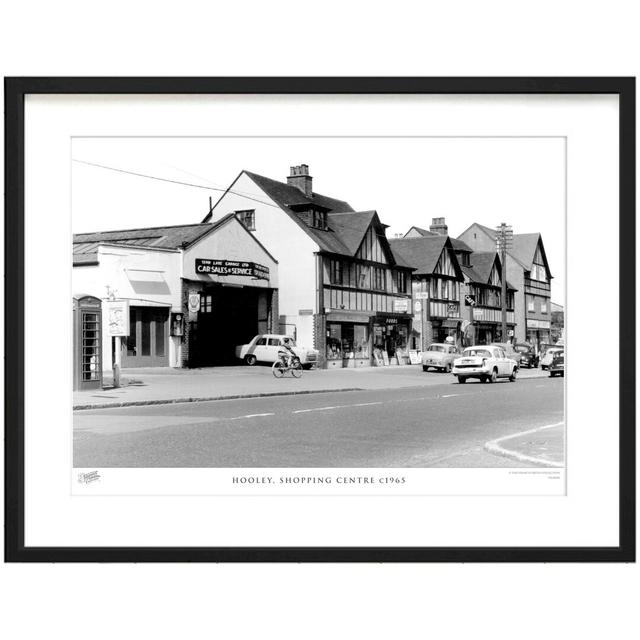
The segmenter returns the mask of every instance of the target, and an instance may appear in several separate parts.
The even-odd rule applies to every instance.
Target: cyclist
[[[292,359],[297,356],[294,351],[289,337],[284,337],[279,347],[278,351],[278,355],[283,361],[287,367],[291,367]]]

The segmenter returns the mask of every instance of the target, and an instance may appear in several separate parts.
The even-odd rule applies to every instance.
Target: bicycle
[[[272,364],[272,372],[275,378],[283,378],[287,371],[291,371],[292,376],[299,379],[302,375],[303,368],[299,358],[297,357],[292,357],[288,359],[285,357],[281,357]]]

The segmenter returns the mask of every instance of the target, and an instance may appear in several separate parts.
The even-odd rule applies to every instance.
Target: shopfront
[[[526,337],[527,342],[531,344],[539,351],[542,344],[551,344],[551,325],[550,321],[543,320],[527,319],[526,326],[527,324]]]
[[[382,361],[382,365],[409,364],[409,350],[410,318],[391,316],[377,316],[373,322],[373,349],[375,364],[379,365]]]
[[[410,318],[396,314],[383,314],[371,315],[352,313],[331,312],[326,315],[326,348],[325,355],[327,368],[354,368],[370,366],[385,366],[409,363],[408,344],[411,328]]]

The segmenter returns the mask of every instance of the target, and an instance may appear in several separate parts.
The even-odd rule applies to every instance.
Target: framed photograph
[[[635,560],[635,87],[634,78],[11,78],[5,79],[6,359],[6,561],[221,562],[631,562]]]

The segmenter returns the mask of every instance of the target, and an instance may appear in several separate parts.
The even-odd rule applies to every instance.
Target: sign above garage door
[[[270,273],[269,268],[260,264],[253,262],[236,261],[209,259],[203,259],[195,258],[195,270],[197,274],[208,274],[220,276],[246,276],[255,279],[261,279],[268,280]]]

